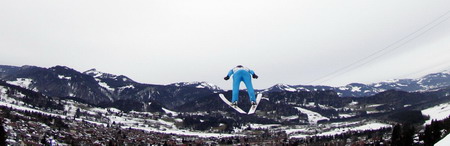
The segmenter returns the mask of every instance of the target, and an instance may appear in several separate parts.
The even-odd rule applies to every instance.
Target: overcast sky
[[[295,85],[302,84],[318,84],[338,86],[354,82],[369,83],[398,78],[414,78],[430,73],[450,69],[450,0],[444,0],[322,0],[194,0],[184,0],[180,1],[164,0],[157,1],[147,0],[140,1],[110,0],[99,1],[93,0],[2,0],[0,4],[0,64],[17,66],[32,65],[47,67],[62,65],[83,71],[93,68],[114,74],[123,74],[141,83],[166,84],[183,81],[205,81],[227,89],[231,89],[231,81],[222,80],[228,70],[239,64],[249,67],[259,75],[260,79],[254,81],[255,88],[261,89],[280,83]]]

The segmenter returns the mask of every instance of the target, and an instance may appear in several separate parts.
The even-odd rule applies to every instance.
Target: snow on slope
[[[388,127],[390,127],[392,126],[387,124],[381,123],[369,123],[367,124],[355,127],[350,127],[335,129],[331,131],[324,132],[316,135],[321,136],[325,136],[329,135],[329,136],[333,135],[340,134],[352,131],[360,131],[371,130],[375,130]]]
[[[95,69],[90,69],[90,70],[83,72],[86,74],[91,75],[95,78],[97,78],[102,77],[105,73],[98,71]]]
[[[33,80],[29,78],[17,78],[17,80],[15,81],[7,81],[8,84],[10,84],[22,87],[22,88],[29,89],[35,91],[37,91],[37,89],[30,89],[30,85],[32,84]]]
[[[71,77],[69,77],[62,75],[58,75],[58,78],[61,79],[71,80]]]
[[[448,134],[448,135],[435,144],[434,146],[449,146],[450,144],[450,134]]]
[[[249,124],[248,127],[260,129],[269,129],[275,127],[281,126],[281,124]]]
[[[155,132],[168,134],[172,134],[188,136],[209,137],[216,137],[220,138],[225,137],[229,137],[240,136],[233,134],[215,133],[197,132],[177,129],[174,127],[174,123],[168,122],[160,119],[158,120],[153,120],[127,117],[112,116],[108,116],[108,118],[112,121],[116,122],[118,124],[123,124],[122,128],[130,128],[152,132]],[[0,102],[0,106],[3,106],[10,107],[16,110],[25,111],[29,111],[39,113],[50,116],[58,117],[62,118],[66,118],[67,116],[51,113],[31,108],[27,107],[20,106],[9,103],[4,102]],[[144,122],[163,124],[168,126],[162,129],[158,128],[149,127],[146,125],[144,125]],[[85,119],[82,119],[85,121],[93,124],[105,126],[107,125],[106,123],[93,121]],[[81,118],[76,118],[77,122],[82,120]],[[96,110],[100,110],[97,107]],[[139,125],[140,126],[135,126],[135,125]],[[99,111],[103,111],[105,110],[101,110]]]
[[[168,114],[173,114],[171,115],[176,116],[179,114],[176,112],[172,111],[165,108],[162,108],[163,111]]]
[[[105,117],[97,119],[91,117],[81,118],[77,118],[74,120],[80,121],[85,120],[83,121],[101,126],[107,126],[108,122],[110,124],[114,122],[121,125],[122,128],[130,128],[137,129],[154,132],[169,134],[183,135],[187,136],[210,137],[219,137],[217,138],[240,136],[235,134],[213,133],[201,132],[179,129],[175,126],[175,122],[182,122],[182,119],[173,119],[174,122],[172,122],[170,117],[163,115],[164,119],[160,119],[156,120],[145,118],[138,118],[132,115],[140,114],[139,112],[135,112],[131,111],[130,114],[124,113],[118,109],[112,108],[107,108],[107,109],[95,107],[88,107],[87,105],[81,104],[71,100],[67,100],[61,101],[65,104],[64,107],[65,111],[68,113],[64,115],[62,111],[59,112],[55,110],[53,112],[49,112],[39,109],[32,108],[27,105],[21,101],[10,97],[6,94],[8,89],[0,85],[0,106],[10,107],[15,110],[22,111],[29,111],[39,113],[50,116],[63,118],[73,117],[78,109],[82,112],[92,115],[102,115]],[[173,114],[177,114],[178,113],[165,109],[166,112]],[[143,117],[143,115],[150,115],[146,113],[142,113],[142,115],[137,117]],[[156,127],[151,126],[155,125]]]
[[[177,82],[179,83],[168,84],[170,85],[178,87],[187,86],[192,86],[196,88],[204,88],[217,91],[221,91],[222,89],[216,85],[210,83],[204,82]]]
[[[102,87],[112,92],[114,92],[115,89],[110,87],[107,83],[98,81],[98,84]]]
[[[130,128],[137,129],[152,132],[164,133],[167,134],[172,134],[186,136],[196,136],[205,138],[210,137],[214,137],[221,138],[226,137],[243,136],[243,135],[230,134],[218,133],[208,133],[198,132],[183,130],[178,130],[170,129],[163,131],[152,128],[138,127],[132,127]],[[128,128],[126,127],[125,127],[123,128]]]
[[[325,117],[320,114],[316,112],[315,112],[305,109],[298,107],[294,107],[298,110],[303,113],[307,114],[309,123],[312,124],[317,124],[318,121],[323,120],[329,120],[329,118]]]
[[[434,120],[441,120],[446,118],[450,116],[450,103],[445,103],[423,110],[422,109],[422,114],[430,117],[431,118],[424,123],[426,124],[431,124],[431,121]]]
[[[358,131],[373,130],[377,130],[383,128],[391,127],[392,126],[388,124],[373,122],[375,123],[366,123],[362,125],[356,126],[347,126],[347,124],[341,125],[337,125],[337,127],[331,128],[330,129],[332,130],[317,133],[315,134],[307,134],[303,133],[297,134],[290,136],[290,138],[305,138],[315,136],[331,136],[345,133],[353,131]],[[288,131],[291,133],[296,132],[307,132],[307,130],[297,129],[293,130]],[[287,133],[289,132],[287,131],[286,131]]]
[[[289,85],[285,84],[277,84],[273,87],[279,88],[279,89],[291,92],[294,92],[298,90],[294,88],[293,88]]]

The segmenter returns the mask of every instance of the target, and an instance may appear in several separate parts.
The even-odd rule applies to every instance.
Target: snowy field
[[[41,113],[46,115],[64,118],[68,117],[73,118],[77,110],[78,110],[89,115],[74,119],[78,121],[83,120],[87,122],[101,126],[106,126],[113,123],[118,124],[123,128],[129,128],[138,129],[151,132],[189,136],[208,137],[214,137],[218,138],[240,136],[244,136],[245,128],[269,129],[279,131],[284,131],[288,134],[290,138],[303,138],[315,136],[320,136],[333,135],[345,133],[352,131],[374,130],[386,127],[390,127],[390,125],[376,122],[346,122],[323,124],[317,124],[318,121],[323,120],[329,120],[329,118],[325,117],[318,113],[313,111],[298,107],[295,108],[300,112],[307,114],[310,125],[285,126],[278,124],[249,124],[235,130],[236,133],[229,134],[227,133],[215,133],[180,129],[175,125],[183,122],[183,120],[172,116],[176,116],[180,113],[163,108],[165,113],[158,118],[151,118],[152,113],[144,112],[137,112],[133,111],[126,113],[114,108],[103,108],[93,107],[70,100],[63,100],[64,107],[64,111],[57,111],[49,112],[39,109],[35,109],[19,100],[10,97],[6,94],[7,89],[0,86],[0,105],[2,106],[11,107],[16,110],[23,111],[29,111]],[[443,106],[441,107],[433,107],[439,109],[445,109],[450,106]],[[285,117],[285,119],[291,119],[298,118],[298,116],[289,117]],[[98,119],[94,118],[97,114],[103,117]],[[21,93],[17,93],[14,97],[19,98]],[[208,113],[189,113],[192,114],[196,114],[203,115]]]
[[[125,117],[113,116],[107,116],[110,120],[115,122],[117,124],[123,124],[122,128],[130,128],[142,130],[151,132],[155,132],[168,134],[172,134],[188,136],[209,137],[215,137],[220,138],[224,137],[243,136],[241,135],[231,134],[215,133],[211,133],[199,132],[177,129],[174,124],[174,123],[162,120],[161,119],[157,120],[145,120],[138,118]],[[23,111],[28,111],[40,113],[50,116],[60,117],[61,118],[66,118],[65,115],[56,114],[43,111],[27,107],[20,106],[5,102],[1,101],[0,106],[11,107],[16,110]],[[164,126],[160,126],[164,128],[157,128],[149,127],[145,126],[144,121],[161,125],[166,125]],[[84,119],[85,121],[89,123],[98,125],[107,126],[107,123],[98,122]],[[100,108],[95,108],[95,111],[106,111],[98,109]],[[77,118],[76,121],[80,121],[83,119]],[[133,126],[138,125],[140,126]]]
[[[285,130],[288,135],[295,132],[300,132],[300,134],[294,134],[288,137],[291,138],[305,138],[315,136],[334,136],[332,135],[342,134],[353,131],[357,131],[374,130],[378,130],[378,129],[391,127],[391,125],[382,123],[371,122],[373,123],[367,123],[357,126],[348,126],[353,124],[355,123],[342,123],[342,125],[338,124],[334,124],[334,125],[339,127],[330,127],[328,131],[321,132],[314,134],[308,134],[309,131],[309,133],[311,132],[311,128],[299,129],[295,129]]]
[[[448,134],[448,135],[435,144],[434,146],[449,146],[450,144],[450,134]]]
[[[320,114],[316,112],[314,112],[310,110],[305,109],[300,107],[294,107],[298,110],[303,113],[307,114],[309,123],[312,124],[317,124],[318,121],[323,120],[329,120],[329,118],[325,117]]]
[[[430,117],[430,119],[425,122],[425,126],[427,124],[431,124],[431,121],[434,120],[441,120],[446,118],[450,116],[450,103],[445,103],[423,110],[422,109],[422,114]]]
[[[182,119],[173,119],[169,117],[163,116],[167,119],[158,119],[156,120],[140,118],[133,117],[137,114],[152,115],[145,112],[130,112],[130,114],[124,113],[118,109],[112,108],[102,109],[104,108],[90,107],[86,106],[88,105],[81,104],[71,100],[64,100],[63,102],[66,104],[64,108],[67,113],[66,115],[48,112],[42,110],[29,107],[24,103],[6,95],[6,89],[2,86],[0,86],[0,106],[10,107],[18,111],[26,111],[40,113],[45,115],[63,118],[69,117],[73,117],[77,109],[80,109],[81,112],[85,112],[92,115],[103,114],[109,113],[109,115],[105,117],[109,120],[105,121],[100,121],[94,120],[90,118],[77,118],[74,120],[81,121],[83,120],[89,123],[94,124],[101,126],[105,126],[114,122],[117,124],[121,124],[123,128],[129,128],[138,129],[146,131],[170,134],[182,135],[187,136],[210,137],[215,137],[220,138],[227,137],[240,136],[244,136],[237,134],[211,133],[204,132],[190,131],[189,130],[179,129],[175,126],[175,122],[182,122]],[[178,113],[165,109],[163,110],[168,114],[177,115]],[[123,113],[119,117],[118,113]]]

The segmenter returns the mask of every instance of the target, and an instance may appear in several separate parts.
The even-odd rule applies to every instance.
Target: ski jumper
[[[256,102],[255,94],[254,89],[252,85],[251,79],[253,74],[255,74],[254,71],[249,69],[245,67],[235,67],[229,71],[228,76],[229,78],[232,74],[233,76],[233,81],[232,98],[232,102],[234,102],[238,101],[240,83],[243,81],[246,86],[247,90],[250,100]]]

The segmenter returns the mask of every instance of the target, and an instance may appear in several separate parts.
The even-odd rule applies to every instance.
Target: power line
[[[449,19],[450,17],[447,18],[431,27],[418,35],[410,39],[394,48],[390,50],[388,50],[380,55],[377,56],[365,62],[354,67],[353,68],[343,72],[336,74],[331,78],[324,80],[321,82],[318,83],[322,83],[330,80],[333,79],[338,76],[353,70],[369,63],[373,61],[374,60],[378,59],[378,58],[387,54],[392,51],[397,49],[403,46],[408,43],[424,34],[430,30]]]
[[[430,27],[421,33],[419,34],[399,45],[397,47],[391,48],[392,47],[419,32],[431,25],[450,13],[450,10],[445,13],[434,19],[430,22],[422,27],[421,27],[415,31],[390,44],[386,47],[375,52],[352,63],[348,65],[338,69],[326,75],[319,78],[313,80],[305,84],[309,84],[318,81],[323,80],[320,82],[318,82],[319,84],[330,80],[333,79],[338,76],[343,74],[360,67],[363,65],[367,64],[376,59],[390,52],[403,46],[409,42],[415,39],[424,34],[430,30],[434,28],[440,24],[448,20],[450,17],[445,19]],[[372,59],[368,60],[366,60],[370,58],[373,57]],[[348,70],[344,72],[341,72],[345,70]],[[392,49],[388,50],[386,50],[390,48]],[[383,54],[379,55],[377,55],[381,53]],[[353,68],[354,69],[349,69],[349,68]],[[364,62],[361,64],[359,63]]]
[[[413,72],[396,77],[399,78],[404,78],[408,77],[412,75],[416,75],[416,74],[431,70],[435,70],[434,69],[445,65],[446,68],[450,67],[450,63],[447,59],[446,61],[443,61],[435,65],[420,69],[421,70],[417,70]]]

